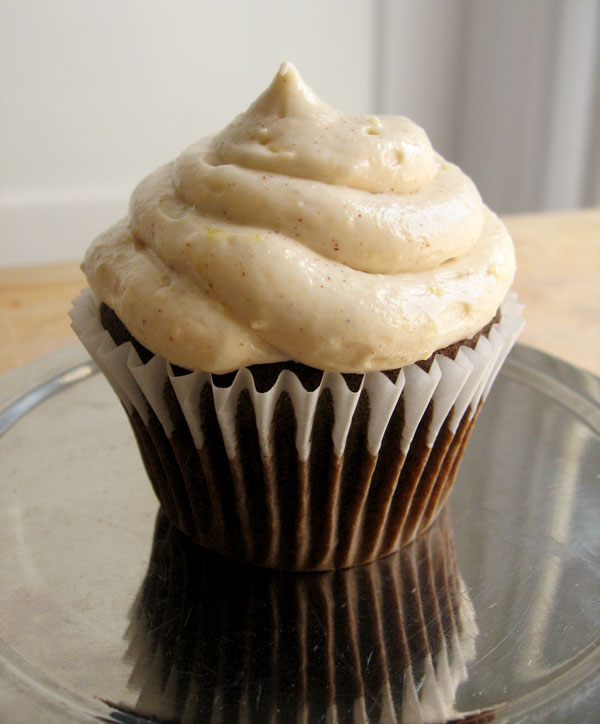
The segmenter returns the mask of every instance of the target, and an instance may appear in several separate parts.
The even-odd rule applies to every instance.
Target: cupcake
[[[455,709],[456,690],[467,677],[467,665],[474,659],[477,630],[472,603],[457,567],[449,515],[443,513],[429,531],[397,553],[363,566],[314,574],[261,571],[230,562],[196,546],[158,512],[148,572],[132,608],[126,660],[131,667],[128,688],[136,702],[112,704],[118,710],[153,720],[185,722],[215,721],[234,722],[376,722],[437,723],[460,716]]]
[[[323,103],[303,82],[292,65],[284,64],[267,90],[223,131],[194,145],[142,181],[132,194],[129,215],[93,242],[82,265],[89,284],[71,310],[74,329],[118,395],[129,418],[148,474],[167,517],[198,544],[230,558],[263,567],[305,571],[342,568],[384,557],[415,538],[433,522],[446,501],[476,415],[521,326],[520,307],[510,290],[515,268],[513,244],[502,222],[484,206],[470,178],[434,152],[424,131],[406,118],[345,114]]]

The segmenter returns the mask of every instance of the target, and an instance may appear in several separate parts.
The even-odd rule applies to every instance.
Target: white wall
[[[283,59],[296,63],[306,81],[326,100],[348,110],[365,111],[372,105],[374,66],[374,2],[361,0],[310,0],[298,4],[273,0],[101,0],[4,0],[0,5],[0,266],[80,258],[94,236],[125,213],[131,189],[143,176],[199,138],[223,127],[267,86]]]
[[[125,213],[130,190],[144,175],[200,137],[219,129],[249,104],[268,83],[282,60],[294,61],[307,82],[328,102],[347,110],[404,114],[425,127],[436,148],[472,175],[488,205],[500,213],[576,207],[600,203],[600,2],[596,0],[315,0],[101,0],[1,0],[0,15],[0,266],[80,258],[92,237]]]

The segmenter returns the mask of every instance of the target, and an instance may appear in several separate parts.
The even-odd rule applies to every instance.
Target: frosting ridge
[[[473,183],[462,171],[436,154],[423,130],[405,118],[342,113],[319,100],[290,64],[284,64],[267,90],[223,131],[188,148],[173,162],[162,167],[143,180],[132,194],[129,217],[98,238],[89,250],[83,265],[92,289],[115,311],[132,334],[151,350],[184,367],[222,373],[252,364],[293,359],[327,371],[358,372],[396,368],[430,356],[435,350],[471,336],[493,317],[512,281],[515,262],[512,242],[501,222],[483,204]]]

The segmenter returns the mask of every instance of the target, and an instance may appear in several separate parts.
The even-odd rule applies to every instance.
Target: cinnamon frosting
[[[512,282],[515,266],[513,244],[502,222],[483,204],[473,183],[462,171],[436,154],[423,130],[404,117],[342,113],[323,102],[304,84],[294,66],[284,63],[267,90],[223,131],[194,145],[142,181],[132,194],[129,216],[101,235],[88,250],[83,267],[93,291],[115,311],[132,334],[151,351],[184,368],[222,373],[253,364],[292,359],[327,371],[364,372],[397,368],[428,357],[436,350],[472,336],[494,316]]]

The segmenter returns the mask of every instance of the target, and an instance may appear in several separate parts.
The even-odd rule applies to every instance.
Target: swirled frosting
[[[424,131],[405,117],[346,114],[322,102],[302,81],[293,65],[283,64],[267,91],[220,133],[199,142],[143,180],[132,194],[129,216],[101,235],[88,250],[83,267],[93,291],[116,312],[132,334],[150,350],[183,367],[221,373],[249,365],[293,359],[323,370],[358,372],[392,369],[429,357],[435,350],[472,336],[492,318],[512,283],[515,265],[513,244],[502,222],[484,206],[473,183],[461,170],[435,153]]]

